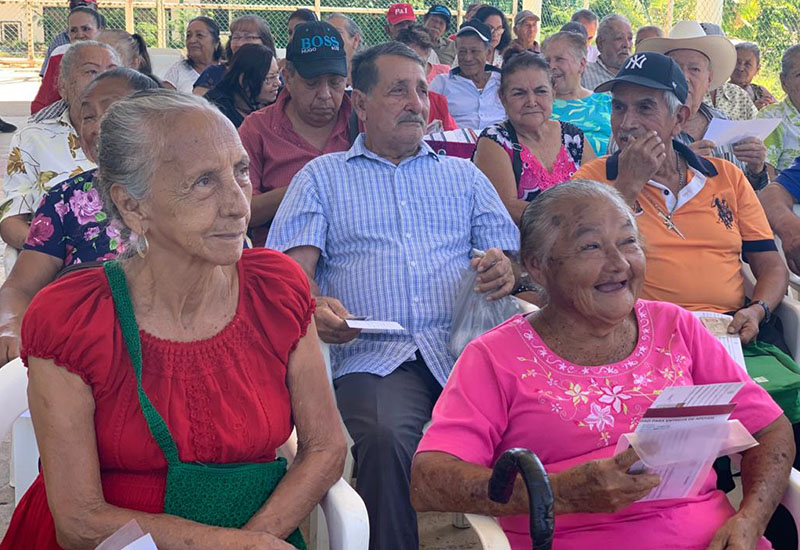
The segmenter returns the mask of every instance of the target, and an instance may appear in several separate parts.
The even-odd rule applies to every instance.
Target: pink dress
[[[432,422],[416,452],[441,451],[490,468],[504,451],[516,446],[533,450],[551,474],[591,460],[611,457],[620,435],[634,430],[640,418],[664,387],[738,381],[746,383],[734,399],[737,405],[732,415],[753,434],[778,418],[783,412],[763,389],[754,383],[692,314],[672,304],[639,300],[635,306],[640,336],[633,354],[616,364],[588,367],[572,364],[558,357],[543,342],[523,316],[518,315],[473,341],[464,351],[434,409]],[[650,550],[705,549],[716,531],[734,511],[723,492],[717,490],[713,469],[697,497],[636,503],[616,514],[572,514],[556,516],[554,550],[646,548]],[[528,516],[512,516],[499,519],[514,550],[531,549]],[[771,549],[769,542],[762,538],[757,550]]]

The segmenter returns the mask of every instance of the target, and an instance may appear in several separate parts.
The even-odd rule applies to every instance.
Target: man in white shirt
[[[599,52],[599,56],[594,62],[588,63],[582,76],[581,83],[583,87],[592,90],[607,81],[615,77],[621,65],[631,54],[633,50],[633,32],[629,20],[620,14],[610,14],[602,19],[597,29],[597,37],[596,41]]]
[[[457,58],[459,65],[447,74],[440,74],[431,82],[430,90],[443,95],[447,98],[450,113],[460,128],[469,128],[479,131],[492,124],[505,120],[506,114],[498,94],[500,83],[500,70],[487,63],[490,47],[491,29],[481,21],[474,19],[464,23],[456,36]]]
[[[3,185],[4,201],[0,207],[0,237],[10,246],[21,249],[28,232],[31,215],[36,209],[43,196],[53,184],[95,167],[86,157],[81,149],[78,136],[80,129],[79,109],[81,97],[85,89],[95,76],[121,65],[119,55],[110,45],[88,40],[74,43],[62,58],[58,85],[60,94],[69,108],[57,117],[32,123],[22,128],[12,137],[6,178]]]

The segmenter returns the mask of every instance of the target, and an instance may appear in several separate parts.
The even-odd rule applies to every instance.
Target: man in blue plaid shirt
[[[461,278],[471,267],[481,272],[476,290],[495,300],[509,294],[515,287],[519,272],[504,252],[515,254],[519,245],[519,233],[490,182],[471,162],[438,156],[422,141],[429,110],[424,62],[406,46],[395,42],[374,47],[353,58],[353,106],[365,128],[349,151],[322,156],[309,162],[293,179],[270,230],[266,246],[288,253],[307,273],[318,304],[315,319],[321,339],[332,344],[332,367],[339,410],[355,444],[353,450],[357,465],[357,486],[370,514],[371,550],[417,550],[418,544],[416,517],[409,500],[410,463],[424,427],[456,358],[447,349],[455,294]],[[405,331],[365,335],[348,327],[344,320],[353,315],[399,322]],[[483,258],[469,260],[472,248],[488,251]]]

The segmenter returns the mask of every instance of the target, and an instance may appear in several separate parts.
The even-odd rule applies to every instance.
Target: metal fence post
[[[322,21],[321,10],[321,0],[314,0],[314,11],[316,15],[318,20]]]
[[[164,0],[156,0],[157,29],[157,47],[162,48],[166,48],[166,20],[164,4]]]
[[[127,32],[131,34],[135,32],[133,0],[126,0],[125,9],[125,27]]]
[[[35,53],[34,48],[35,39],[33,21],[33,8],[31,0],[25,0],[25,13],[27,32],[27,55],[30,66],[34,66]]]

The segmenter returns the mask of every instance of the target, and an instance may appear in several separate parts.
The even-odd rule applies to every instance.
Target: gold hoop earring
[[[144,259],[146,255],[149,251],[149,242],[144,234],[140,236],[137,242],[137,254],[140,258]],[[144,245],[142,245],[142,240],[144,241]]]

